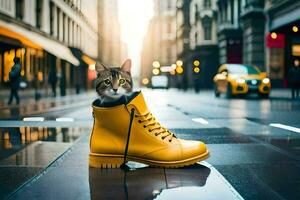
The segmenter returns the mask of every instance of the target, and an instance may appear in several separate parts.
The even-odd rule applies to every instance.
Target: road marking
[[[279,128],[291,131],[298,133],[300,133],[300,128],[298,128],[282,124],[278,123],[272,123],[268,125],[270,125],[270,126]]]
[[[210,123],[208,121],[202,118],[193,118],[192,120],[196,122],[200,123],[204,125],[208,125]]]
[[[22,121],[44,121],[44,117],[26,117],[22,119],[24,120]]]
[[[75,120],[72,118],[56,118],[56,121],[59,122],[72,122]]]

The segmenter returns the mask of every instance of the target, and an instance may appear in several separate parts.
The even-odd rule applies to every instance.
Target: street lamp
[[[294,33],[298,32],[298,27],[297,26],[293,26],[292,28],[293,32],[296,32]]]
[[[275,40],[276,38],[277,40],[277,33],[273,32],[271,34],[271,38]]]
[[[178,66],[176,69],[176,71],[178,74],[182,74],[184,70],[182,66]]]
[[[160,71],[158,68],[154,68],[152,71],[153,74],[155,75],[159,75]]]
[[[147,78],[143,78],[142,81],[143,84],[146,85],[149,83],[149,79]]]
[[[199,60],[195,60],[193,63],[195,67],[198,67],[200,65],[200,61]]]
[[[152,64],[153,68],[159,68],[160,67],[160,63],[158,61],[154,61]]]
[[[194,67],[194,73],[196,73],[196,74],[200,72],[200,68],[198,67]]]
[[[179,60],[177,60],[176,63],[176,65],[181,67],[183,65],[183,61]]]

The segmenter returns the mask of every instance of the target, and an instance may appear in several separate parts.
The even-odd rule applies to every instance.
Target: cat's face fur
[[[131,60],[127,59],[123,64],[121,67],[111,68],[107,67],[100,63],[96,63],[97,78],[96,79],[96,91],[100,97],[101,99],[107,98],[114,99],[119,97],[124,94],[132,91],[131,65]]]

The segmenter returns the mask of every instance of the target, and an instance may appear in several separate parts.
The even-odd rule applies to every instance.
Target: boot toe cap
[[[204,155],[208,154],[208,150],[206,146],[203,142],[199,141],[188,140],[184,140],[180,139],[180,141],[182,145],[182,159],[187,159],[197,157],[206,156]]]

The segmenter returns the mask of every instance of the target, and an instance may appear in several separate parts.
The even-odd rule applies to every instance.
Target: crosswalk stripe
[[[300,133],[300,128],[298,128],[282,124],[278,123],[272,123],[268,125],[270,125],[270,126],[283,129],[291,131],[298,133]]]

